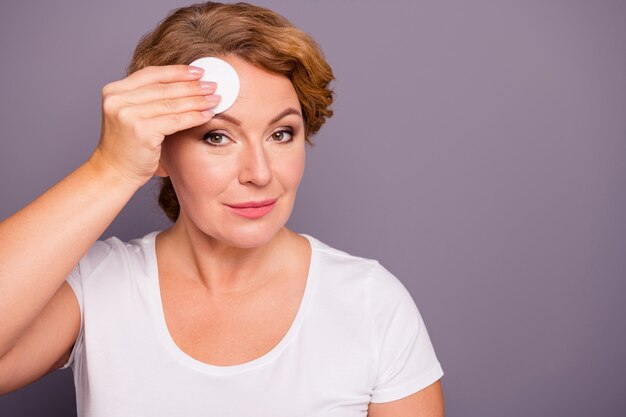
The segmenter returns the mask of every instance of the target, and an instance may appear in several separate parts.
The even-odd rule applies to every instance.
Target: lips
[[[252,201],[236,204],[226,204],[227,206],[235,208],[243,208],[260,207],[270,205],[274,203],[277,199],[275,197],[274,199],[270,199],[258,201]]]

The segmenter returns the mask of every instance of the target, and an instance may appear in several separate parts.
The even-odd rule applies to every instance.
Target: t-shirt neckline
[[[305,288],[299,308],[293,321],[283,338],[268,352],[250,361],[235,365],[223,366],[206,363],[192,357],[180,349],[173,339],[166,324],[161,294],[156,255],[156,236],[162,231],[155,231],[145,236],[145,242],[147,246],[149,287],[152,293],[151,298],[155,319],[156,333],[162,345],[170,355],[184,365],[200,372],[208,374],[221,375],[233,374],[263,365],[275,359],[288,345],[300,328],[307,312],[315,283],[317,279],[318,250],[317,239],[307,234],[298,233],[309,241],[311,248],[311,255]]]

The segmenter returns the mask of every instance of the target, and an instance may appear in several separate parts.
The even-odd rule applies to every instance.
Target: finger
[[[147,66],[135,72],[120,80],[108,84],[102,89],[109,93],[115,93],[137,89],[143,86],[156,83],[168,83],[187,80],[196,80],[200,78],[202,74],[202,69],[188,65],[177,65],[151,66]],[[191,70],[200,70],[198,73],[191,72]]]
[[[208,82],[196,80],[194,81],[188,81],[168,83],[162,83],[146,85],[133,90],[120,93],[121,98],[127,103],[138,104],[146,103],[158,100],[171,99],[193,96],[208,95],[214,93],[218,85],[214,82]]]
[[[190,111],[201,111],[209,109],[216,106],[222,98],[218,95],[209,95],[207,96],[199,96],[171,99],[160,100],[142,104],[129,106],[125,107],[125,112],[134,117],[138,117],[148,119],[170,114],[177,114]]]
[[[179,131],[185,130],[207,123],[215,114],[208,109],[203,115],[201,111],[192,111],[181,113],[164,115],[151,119],[151,124],[154,129],[165,136],[171,135]]]

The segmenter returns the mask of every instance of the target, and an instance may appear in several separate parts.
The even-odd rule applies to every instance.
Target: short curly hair
[[[187,64],[203,56],[224,56],[232,54],[251,64],[273,73],[286,76],[292,82],[303,111],[305,142],[314,147],[310,139],[334,113],[331,107],[335,93],[329,86],[334,77],[333,72],[317,42],[308,34],[297,28],[284,17],[269,9],[243,2],[229,4],[214,2],[204,2],[173,10],[152,31],[141,37],[126,71],[127,75],[148,66],[159,65]],[[169,177],[162,177],[158,203],[172,223],[177,220],[180,210],[175,190]]]

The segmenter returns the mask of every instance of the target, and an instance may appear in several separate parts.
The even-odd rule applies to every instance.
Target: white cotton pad
[[[214,57],[204,57],[196,60],[189,64],[190,65],[205,69],[200,81],[211,81],[217,83],[217,88],[214,94],[220,95],[221,99],[217,106],[210,109],[215,114],[222,112],[231,107],[238,97],[240,86],[239,78],[234,68],[227,62],[221,59]]]

